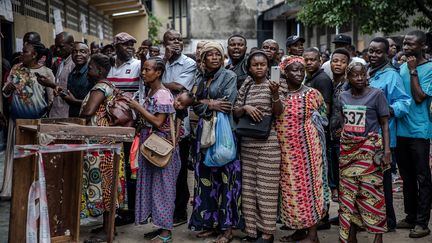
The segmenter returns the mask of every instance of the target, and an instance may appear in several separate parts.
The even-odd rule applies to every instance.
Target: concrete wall
[[[280,49],[284,49],[286,52],[285,42],[288,35],[285,21],[274,21],[273,24],[273,38],[277,43],[278,41],[279,47]]]
[[[217,1],[217,5],[214,0],[190,0],[191,38],[196,39],[225,39],[235,33],[243,34],[247,38],[253,39],[256,38],[256,25],[257,9],[256,0],[245,0]]]
[[[158,38],[161,40],[163,39],[163,35],[170,26],[169,15],[169,0],[153,0],[152,3],[153,13],[156,17],[162,24],[162,27],[159,28]]]
[[[115,35],[120,32],[126,32],[135,37],[137,41],[135,47],[138,48],[143,40],[148,39],[148,17],[146,16],[135,16],[133,17],[122,18],[114,19],[113,22],[113,31],[114,35]]]
[[[14,13],[14,26],[15,38],[22,38],[26,32],[33,31],[38,32],[41,36],[41,40],[44,45],[48,48],[50,46],[54,44],[55,35],[54,34],[54,25],[38,19],[32,17],[20,15],[21,14]],[[80,32],[75,31],[64,27],[64,30],[73,34],[76,41],[82,41],[83,39],[87,39],[89,44],[93,41],[99,42],[103,42],[105,44],[110,43],[110,41],[106,39],[101,41],[98,37],[91,35],[84,35]]]

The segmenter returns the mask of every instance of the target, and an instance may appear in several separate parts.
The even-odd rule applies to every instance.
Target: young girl
[[[354,62],[347,67],[346,73],[351,89],[340,93],[340,106],[343,118],[342,123],[340,162],[340,191],[339,195],[340,205],[340,242],[357,242],[356,235],[358,227],[365,227],[368,232],[375,234],[374,243],[382,243],[382,235],[386,230],[386,213],[383,189],[383,171],[387,169],[391,159],[391,155],[389,143],[389,129],[388,125],[389,109],[384,93],[380,90],[368,86],[366,67],[360,63]]]
[[[248,137],[242,137],[240,153],[242,161],[242,206],[245,222],[245,231],[248,236],[245,240],[254,241],[263,243],[267,242],[270,243],[274,241],[274,235],[276,231],[276,223],[280,172],[281,152],[277,137],[276,131],[273,122],[270,134],[267,139],[260,139]],[[279,89],[278,80],[271,81],[267,79],[266,75],[269,68],[269,61],[264,52],[256,51],[250,55],[247,61],[247,67],[249,76],[243,83],[238,94],[234,109],[234,115],[239,118],[245,116],[250,116],[254,121],[259,122],[265,116],[269,116],[278,117],[283,111],[281,96]]]
[[[171,230],[173,229],[173,217],[175,205],[176,189],[176,181],[181,166],[177,144],[176,146],[171,160],[165,168],[160,168],[153,165],[149,162],[140,154],[139,157],[139,168],[137,178],[136,196],[135,219],[137,224],[147,223],[150,216],[153,224],[161,228],[159,235],[153,238],[151,242],[172,242]],[[171,141],[170,130],[170,114],[175,112],[174,103],[174,99],[170,91],[163,86],[161,82],[161,78],[165,69],[165,64],[161,58],[150,58],[144,62],[142,73],[146,84],[150,89],[148,97],[142,107],[135,99],[130,101],[130,107],[139,113],[141,116],[143,126],[140,132],[140,145],[154,132],[158,135]]]

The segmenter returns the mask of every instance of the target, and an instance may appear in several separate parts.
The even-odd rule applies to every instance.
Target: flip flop
[[[219,234],[214,230],[206,230],[204,231],[203,231],[197,234],[196,237],[199,238],[205,238],[217,236]]]
[[[232,234],[228,236],[224,234],[222,234],[218,236],[216,240],[213,241],[213,243],[229,243],[231,242],[233,238]]]

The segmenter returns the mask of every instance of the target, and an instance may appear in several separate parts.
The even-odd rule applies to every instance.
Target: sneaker
[[[173,226],[176,227],[187,223],[187,218],[179,217],[174,217],[174,219]]]
[[[417,225],[416,225],[414,229],[411,229],[409,236],[411,238],[421,238],[426,236],[430,234],[430,229],[426,227],[426,228],[421,227],[423,226]]]
[[[412,223],[410,223],[405,219],[403,219],[397,223],[396,228],[399,229],[412,229],[416,226]]]

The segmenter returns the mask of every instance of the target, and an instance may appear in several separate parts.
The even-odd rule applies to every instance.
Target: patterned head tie
[[[280,69],[285,71],[285,70],[287,67],[295,62],[302,63],[300,64],[305,65],[304,57],[291,55],[284,59],[279,65]]]

